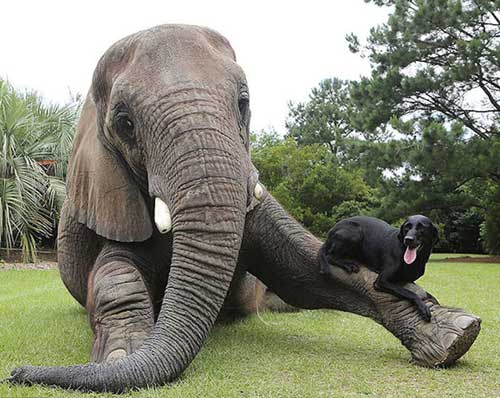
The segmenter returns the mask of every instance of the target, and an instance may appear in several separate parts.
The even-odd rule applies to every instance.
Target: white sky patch
[[[273,127],[279,132],[284,133],[289,101],[304,101],[312,88],[322,79],[335,76],[345,79],[355,79],[370,72],[367,60],[349,52],[345,38],[346,34],[353,32],[363,38],[367,36],[370,28],[387,21],[388,9],[376,7],[361,0],[256,1],[242,2],[225,0],[215,1],[190,0],[174,1],[91,0],[78,2],[68,1],[35,1],[17,0],[1,2],[0,44],[2,49],[0,57],[0,77],[6,78],[17,87],[35,89],[50,101],[62,103],[68,101],[70,92],[86,95],[94,68],[99,58],[110,45],[124,36],[149,27],[165,23],[182,23],[208,26],[218,31],[228,38],[236,52],[239,63],[246,73],[250,88],[252,116],[251,129],[257,131]]]

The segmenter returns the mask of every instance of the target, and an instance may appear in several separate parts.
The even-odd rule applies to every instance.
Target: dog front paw
[[[430,322],[431,320],[431,312],[430,307],[422,303],[422,304],[418,306],[419,310],[420,313],[422,317],[426,322]]]

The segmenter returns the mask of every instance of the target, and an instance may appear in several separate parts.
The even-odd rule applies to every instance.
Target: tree
[[[289,136],[295,139],[300,145],[321,144],[327,145],[331,152],[338,157],[342,156],[347,142],[355,131],[349,122],[350,107],[349,94],[348,90],[349,86],[349,82],[335,78],[322,80],[318,86],[312,89],[307,102],[289,103],[289,113],[286,125],[289,132]]]
[[[7,82],[0,80],[0,244],[8,249],[17,246],[22,248],[24,261],[31,261],[36,258],[36,245],[38,240],[53,233],[55,222],[65,195],[64,177],[69,148],[73,134],[73,128],[77,115],[78,106],[74,104],[63,106],[45,105],[41,97],[33,93],[19,93]]]
[[[359,111],[355,125],[362,130],[372,131],[389,122],[392,116],[431,117],[438,115],[446,120],[460,122],[474,134],[484,139],[498,138],[500,134],[499,128],[500,112],[500,0],[373,0],[376,4],[394,6],[394,10],[387,23],[371,30],[367,45],[362,49],[367,52],[372,65],[372,76],[353,83],[350,94]],[[348,38],[352,52],[360,51],[361,47],[358,38],[352,34]]]
[[[289,135],[300,145],[315,143],[327,146],[343,166],[362,171],[365,183],[380,192],[380,207],[372,210],[376,215],[394,223],[409,214],[421,212],[431,215],[442,227],[442,247],[457,251],[459,246],[477,249],[469,240],[479,241],[479,224],[483,222],[482,238],[489,249],[500,246],[500,229],[494,227],[497,218],[495,184],[500,186],[500,160],[499,105],[500,83],[499,59],[500,52],[499,1],[417,0],[373,0],[379,6],[393,6],[393,11],[387,23],[371,30],[367,44],[363,46],[353,33],[347,38],[352,51],[367,54],[372,64],[371,77],[347,82],[335,78],[324,80],[312,90],[307,103],[291,104],[288,122]]]
[[[372,64],[372,76],[351,83],[349,92],[352,109],[350,121],[355,128],[370,131],[397,132],[408,138],[396,144],[406,155],[406,159],[401,159],[399,174],[386,183],[383,209],[396,215],[406,208],[436,210],[441,208],[441,215],[470,208],[485,219],[481,234],[490,252],[500,252],[500,232],[497,227],[498,213],[495,203],[496,192],[500,189],[500,53],[500,0],[373,0],[377,5],[394,7],[387,23],[371,30],[367,44],[363,48],[354,34],[347,37],[353,52],[362,51],[367,54]],[[396,198],[408,198],[410,202],[403,200],[396,205]],[[397,167],[396,156],[392,165]]]
[[[481,227],[481,235],[486,249],[491,253],[500,254],[500,185],[491,181],[486,184],[486,189],[480,191],[484,199],[486,206],[484,214],[485,220]]]

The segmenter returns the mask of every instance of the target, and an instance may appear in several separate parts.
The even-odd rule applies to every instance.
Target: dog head
[[[438,239],[438,231],[429,218],[421,215],[412,215],[402,225],[400,229],[399,238],[405,250],[403,258],[406,264],[412,264],[416,259],[419,252],[422,248],[427,248],[429,252]]]

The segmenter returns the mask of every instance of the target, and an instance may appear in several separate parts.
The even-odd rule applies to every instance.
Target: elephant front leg
[[[136,267],[125,260],[113,260],[101,264],[97,263],[89,278],[87,305],[90,323],[94,336],[91,354],[91,361],[98,362],[115,360],[130,354],[138,349],[149,335],[153,327],[154,321],[154,313],[150,297],[142,276]]]
[[[409,284],[404,287],[410,289],[423,299],[430,308],[432,316],[430,323],[423,320],[416,306],[411,302],[374,289],[374,283],[377,275],[362,266],[359,273],[350,274],[338,267],[329,267],[326,274],[321,274],[318,258],[321,242],[317,239],[286,213],[270,194],[266,194],[259,205],[247,216],[242,252],[242,256],[249,263],[249,271],[262,281],[286,302],[297,307],[309,309],[329,308],[350,312],[369,317],[381,324],[397,337],[410,352],[414,362],[420,365],[432,367],[442,365],[449,365],[466,353],[478,335],[480,328],[480,319],[464,311],[442,306],[431,296],[414,284]]]

